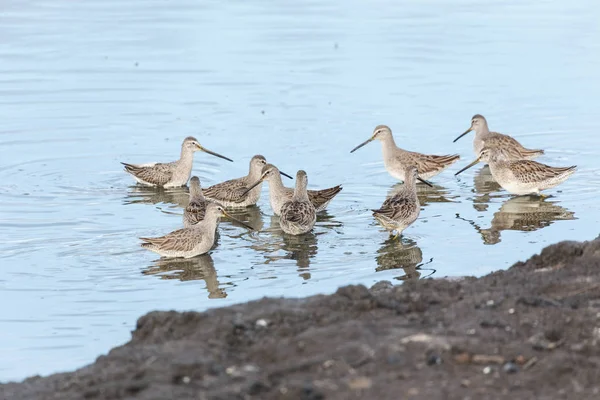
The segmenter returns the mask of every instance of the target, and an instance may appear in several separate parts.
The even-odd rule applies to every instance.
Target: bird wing
[[[184,210],[184,214],[185,218],[193,224],[195,224],[203,220],[205,216],[207,203],[205,200],[199,201],[192,200]]]
[[[239,203],[243,202],[249,194],[243,194],[248,188],[244,182],[238,179],[234,179],[211,186],[203,190],[204,196],[217,201],[223,201]]]
[[[202,237],[202,233],[194,229],[184,228],[172,232],[164,236],[152,238],[139,238],[144,242],[158,247],[164,251],[192,251],[196,244],[200,242]]]
[[[526,158],[531,158],[545,153],[543,150],[533,150],[527,149],[520,144],[517,140],[510,136],[498,133],[494,133],[493,135],[483,140],[484,144],[484,147],[494,147],[504,155],[508,160],[518,160]]]
[[[125,171],[148,183],[161,186],[167,183],[171,180],[173,173],[173,167],[171,163],[158,163],[150,165],[139,165],[123,163]]]
[[[337,195],[342,189],[341,185],[337,185],[337,186],[321,190],[308,190],[308,195],[310,202],[314,205],[315,209],[319,209],[323,204],[327,203]]]
[[[381,207],[378,209],[372,211],[376,214],[379,214],[391,219],[396,220],[401,219],[413,214],[418,208],[417,203],[412,199],[405,197],[395,196],[385,200]]]
[[[574,169],[575,169],[575,166],[563,167],[553,167],[531,160],[518,160],[510,163],[510,169],[516,179],[526,183],[531,183],[538,182],[554,178]]]
[[[416,165],[419,175],[440,171],[460,159],[460,155],[429,155],[413,152],[406,152],[409,162],[405,164],[411,164]]]
[[[282,218],[289,222],[301,224],[302,223],[308,222],[315,218],[315,210],[311,203],[304,202],[293,201],[285,203],[282,207],[280,219]]]

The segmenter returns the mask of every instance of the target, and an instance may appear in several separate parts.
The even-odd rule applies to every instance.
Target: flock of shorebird
[[[300,235],[311,231],[316,221],[316,214],[325,209],[330,202],[342,189],[341,185],[321,190],[307,190],[307,172],[297,171],[294,190],[283,185],[281,177],[293,178],[267,162],[264,156],[256,155],[251,159],[248,176],[230,180],[202,189],[198,177],[191,177],[194,152],[201,151],[226,160],[233,160],[202,147],[194,137],[187,137],[183,142],[179,160],[169,163],[130,164],[122,163],[126,169],[140,184],[165,188],[185,186],[190,179],[190,199],[183,216],[184,228],[156,238],[141,238],[143,247],[166,257],[192,257],[206,253],[214,246],[216,230],[221,217],[225,216],[249,229],[253,228],[227,214],[226,209],[255,205],[260,197],[263,181],[269,182],[270,204],[274,214],[279,216],[281,229],[289,235]],[[480,115],[475,115],[468,130],[456,138],[454,142],[470,132],[475,131],[473,146],[477,158],[454,175],[457,175],[480,162],[488,163],[493,178],[507,191],[515,195],[538,194],[543,190],[557,186],[575,172],[576,166],[554,167],[530,160],[543,154],[543,150],[526,149],[512,137],[489,130],[486,119]],[[374,140],[381,140],[385,167],[393,177],[404,182],[400,190],[384,201],[381,207],[373,212],[374,217],[396,238],[418,218],[420,206],[417,194],[417,181],[432,186],[427,180],[441,172],[459,159],[459,155],[428,155],[404,150],[396,146],[391,129],[384,125],[378,125],[370,138],[353,149],[351,153]]]

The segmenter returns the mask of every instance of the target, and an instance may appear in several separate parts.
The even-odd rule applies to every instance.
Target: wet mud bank
[[[1,399],[331,399],[388,399],[411,398],[435,399],[556,398],[600,398],[600,239],[588,242],[562,242],[548,247],[527,261],[483,277],[454,280],[429,279],[393,286],[388,282],[380,282],[368,290],[365,286],[343,286],[335,294],[299,299],[266,299],[201,313],[153,312],[140,318],[129,342],[98,358],[95,363],[74,372],[30,378],[22,382],[0,385]]]

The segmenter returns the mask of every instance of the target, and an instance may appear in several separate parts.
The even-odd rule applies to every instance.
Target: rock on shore
[[[343,286],[335,294],[299,299],[266,299],[201,313],[152,312],[140,318],[130,342],[114,349],[93,364],[73,372],[30,378],[22,382],[0,385],[0,399],[290,399],[484,399],[600,398],[600,239],[584,243],[564,242],[550,246],[526,262],[483,277],[454,280],[429,279],[393,286],[387,282],[380,282],[370,289],[360,286]]]

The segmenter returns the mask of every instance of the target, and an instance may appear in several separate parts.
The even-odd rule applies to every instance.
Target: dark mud
[[[382,281],[370,289],[360,286],[341,287],[335,294],[298,300],[268,299],[202,313],[153,312],[139,319],[131,341],[101,357],[93,364],[74,372],[27,379],[23,382],[0,385],[1,399],[307,399],[513,399],[600,399],[600,243],[599,239],[586,243],[564,242],[549,247],[526,262],[478,279],[468,278],[457,281],[427,279],[394,286]]]

